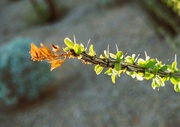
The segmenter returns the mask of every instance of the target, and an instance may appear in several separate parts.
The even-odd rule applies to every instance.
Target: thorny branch
[[[105,68],[113,68],[116,61],[115,60],[105,59],[100,58],[95,56],[91,56],[89,55],[85,52],[84,51],[81,55],[81,60],[86,63],[91,64],[95,64],[95,65],[99,64],[101,66]],[[142,67],[136,64],[130,64],[123,62],[119,63],[121,64],[121,70],[127,69],[125,70],[129,71],[138,72],[145,73],[145,68]],[[161,77],[166,77],[164,76],[172,75],[172,73],[167,71],[158,71],[157,74],[158,75]],[[173,73],[173,75],[174,75],[178,78],[180,78],[180,72],[178,73]],[[70,53],[76,57],[77,56],[74,51],[74,50],[69,51],[72,52]],[[148,70],[152,73],[153,73],[153,70],[152,69]]]

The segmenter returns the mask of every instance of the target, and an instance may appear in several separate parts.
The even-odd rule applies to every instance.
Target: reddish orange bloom
[[[35,45],[33,44],[35,43],[31,43],[31,49],[29,53],[30,53],[32,58],[30,58],[34,61],[37,61],[35,60],[40,61],[44,60],[44,58],[41,54],[38,47]]]
[[[49,56],[52,56],[53,54],[49,48],[44,45],[45,44],[40,43],[41,48],[39,48],[40,53],[46,58]]]
[[[52,51],[47,47],[43,44],[41,42],[40,46],[42,47],[38,48],[34,43],[31,43],[31,48],[30,53],[32,58],[30,58],[34,61],[38,61],[47,60],[51,65],[51,71],[56,68],[62,65],[68,56],[70,56],[70,54],[68,52],[64,53],[60,52],[60,49],[58,45],[55,45],[51,44],[52,50]]]
[[[50,68],[51,71],[56,68],[60,66],[64,63],[65,59],[64,57],[64,59],[52,60],[48,62],[51,64],[51,70]]]

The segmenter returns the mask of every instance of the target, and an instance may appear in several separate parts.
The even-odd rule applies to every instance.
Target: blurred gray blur
[[[151,81],[138,81],[124,74],[117,78],[116,84],[112,84],[110,77],[103,74],[97,76],[93,70],[93,65],[84,65],[81,61],[73,59],[69,59],[60,67],[50,73],[55,77],[50,80],[50,84],[40,98],[32,102],[22,102],[18,105],[13,107],[2,107],[0,110],[0,127],[176,127],[180,126],[180,93],[174,92],[173,85],[168,81],[165,87],[160,88],[160,90],[153,90],[151,86]],[[110,52],[116,53],[116,43],[118,48],[129,55],[134,54],[139,54],[143,59],[145,50],[150,57],[157,58],[165,63],[173,62],[175,53],[180,54],[179,50],[176,49],[165,39],[160,38],[149,20],[146,12],[135,2],[131,1],[119,3],[108,7],[102,4],[102,1],[94,0],[65,0],[58,3],[68,8],[68,12],[63,18],[51,23],[35,24],[36,19],[34,15],[31,3],[27,0],[12,1],[8,0],[0,0],[0,43],[3,44],[14,38],[19,36],[28,37],[41,40],[44,44],[49,45],[50,43],[57,44],[62,48],[64,45],[63,41],[66,36],[72,39],[75,34],[77,42],[86,45],[89,39],[94,46],[97,54],[101,54],[106,49],[108,44],[110,45]],[[177,62],[180,63],[180,57],[177,55]],[[49,68],[43,68],[50,70],[50,65]]]

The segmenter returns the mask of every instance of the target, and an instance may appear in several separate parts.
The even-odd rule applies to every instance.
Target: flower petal
[[[60,66],[64,63],[65,59],[60,59],[56,60],[52,60],[48,62],[51,63],[51,70],[50,68],[51,71],[56,68]]]
[[[41,43],[40,42],[41,48],[39,48],[39,50],[45,58],[46,57],[53,55],[52,54],[52,53],[50,49],[43,44]]]
[[[35,60],[33,61],[37,60],[40,61],[38,60],[43,60],[43,56],[42,58],[41,55],[37,46],[33,43],[31,43],[31,49],[29,53],[31,54],[32,60]]]

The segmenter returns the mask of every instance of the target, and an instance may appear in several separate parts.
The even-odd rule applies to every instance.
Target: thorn
[[[109,45],[108,43],[107,50],[107,54],[109,57]]]
[[[90,39],[89,39],[86,46],[85,51],[86,51],[89,45],[90,41]]]
[[[145,57],[147,57],[147,52],[145,50]]]
[[[134,62],[136,62],[138,59],[140,55],[139,53],[137,56],[138,57],[136,57]]]
[[[117,44],[116,45],[116,49],[118,53],[119,50]]]
[[[177,54],[175,54],[175,63],[177,60]]]
[[[75,45],[76,43],[76,39],[75,35],[73,35],[74,41]]]
[[[124,57],[127,56],[128,53],[126,53],[125,52]]]

